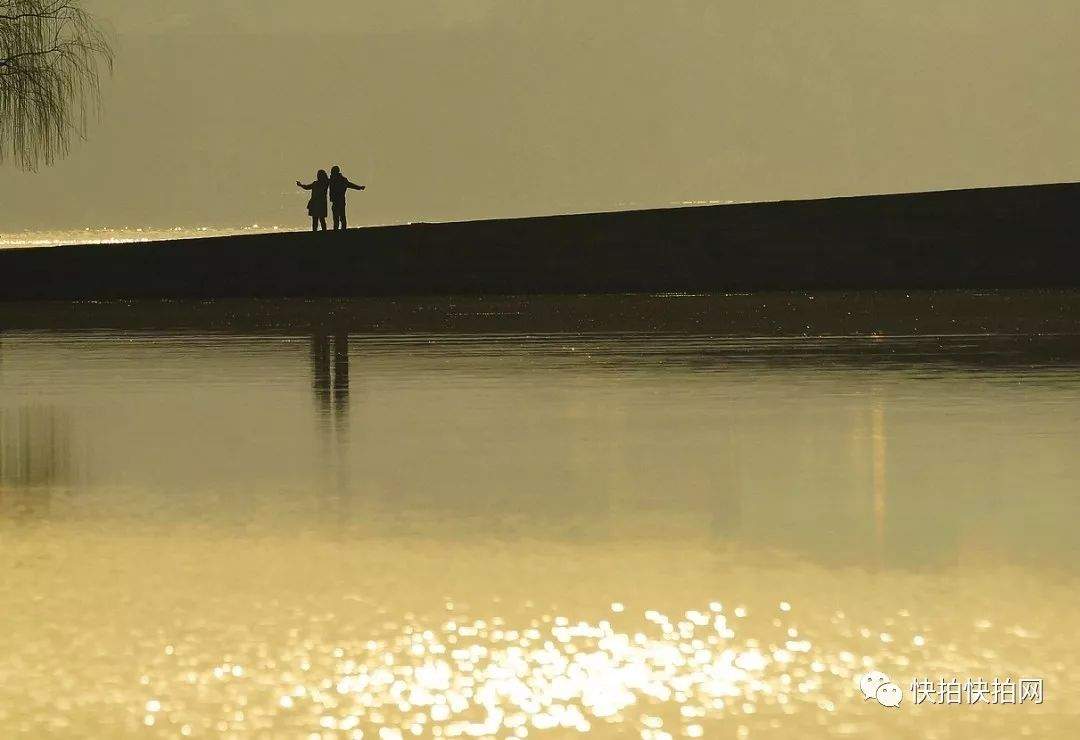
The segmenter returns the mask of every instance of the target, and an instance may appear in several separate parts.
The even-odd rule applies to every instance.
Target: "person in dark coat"
[[[308,205],[308,212],[312,219],[312,231],[317,231],[320,225],[323,231],[327,230],[326,218],[327,214],[327,196],[331,183],[326,171],[319,169],[314,183],[304,184],[298,180],[295,185],[312,192]]]
[[[331,170],[329,191],[333,214],[334,230],[347,230],[346,207],[346,193],[348,189],[364,190],[366,186],[353,184],[341,173],[340,167],[334,165]]]

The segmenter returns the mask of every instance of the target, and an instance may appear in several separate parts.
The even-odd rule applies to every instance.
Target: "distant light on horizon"
[[[35,247],[104,244],[118,244],[254,234],[284,231],[301,230],[277,225],[252,224],[247,226],[231,227],[206,226],[190,227],[177,226],[160,228],[127,226],[57,230],[28,231],[0,233],[0,249],[30,248]]]

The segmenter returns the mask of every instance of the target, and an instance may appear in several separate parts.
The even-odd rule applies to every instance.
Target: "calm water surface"
[[[1071,336],[727,336],[682,332],[352,332],[338,324],[235,329],[207,328],[8,329],[0,343],[0,734],[39,736],[527,736],[952,738],[1075,737],[1080,721],[1073,671],[1080,663],[1080,545],[1075,534],[1080,513],[1080,344]],[[1044,678],[1042,705],[912,705],[909,683],[924,678]],[[906,690],[899,710],[863,700],[855,681],[870,668],[884,671]]]

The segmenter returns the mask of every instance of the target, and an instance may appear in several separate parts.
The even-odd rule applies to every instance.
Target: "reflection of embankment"
[[[332,314],[334,328],[355,335],[480,335],[585,333],[707,336],[714,337],[829,337],[862,336],[878,342],[860,345],[863,354],[874,354],[889,350],[882,337],[925,337],[932,341],[938,335],[1000,335],[1013,338],[1008,351],[993,358],[995,364],[1022,365],[1021,354],[1034,353],[1048,359],[1080,357],[1080,347],[1072,336],[1080,332],[1080,289],[1032,290],[817,291],[686,295],[464,296],[331,299],[234,299],[207,301],[0,302],[0,325],[7,331],[65,332],[107,330],[133,332],[168,330],[173,333],[214,331],[238,335],[292,335],[326,323]],[[923,353],[919,362],[941,360],[937,353]],[[1040,336],[1039,341],[1018,341],[1019,335]],[[1049,335],[1058,335],[1057,342],[1047,343]]]
[[[51,407],[25,406],[21,408],[0,410],[0,518],[35,518],[48,512],[53,490],[70,479],[72,467],[70,424],[66,416]]]

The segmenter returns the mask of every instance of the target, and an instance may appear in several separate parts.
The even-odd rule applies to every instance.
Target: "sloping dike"
[[[1080,286],[1080,183],[1055,184],[476,221],[359,228],[342,233],[301,232],[142,243],[0,250],[0,301],[230,298],[643,293],[700,293],[782,290],[1057,287]]]

